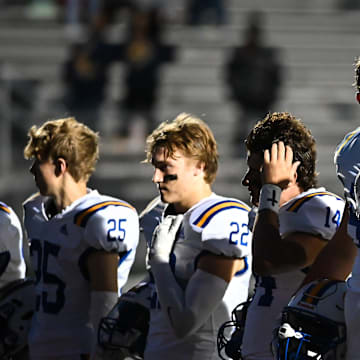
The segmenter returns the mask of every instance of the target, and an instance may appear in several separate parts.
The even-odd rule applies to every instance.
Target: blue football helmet
[[[274,332],[274,338],[272,344],[273,353],[276,360],[341,360],[345,359],[346,351],[346,331],[344,315],[344,299],[346,288],[346,283],[342,281],[323,279],[322,280],[314,281],[306,285],[292,298],[287,307],[283,309],[280,325]]]
[[[230,358],[234,360],[238,360],[242,359],[241,351],[242,341],[244,330],[247,311],[249,305],[251,300],[241,303],[234,308],[231,315],[231,320],[224,323],[219,329],[217,339],[217,346],[219,357],[224,360]]]

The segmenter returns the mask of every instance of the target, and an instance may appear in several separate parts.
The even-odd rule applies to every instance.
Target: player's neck
[[[282,191],[280,199],[280,206],[281,206],[295,197],[303,192],[303,189],[297,184],[299,183],[293,183],[295,184],[290,184],[287,188]]]
[[[75,182],[71,184],[65,184],[53,198],[57,211],[60,212],[70,205],[75,201],[81,198],[87,194],[87,189],[86,182],[82,181],[78,181],[80,182]]]
[[[211,185],[207,184],[199,188],[195,189],[187,194],[186,198],[184,198],[181,202],[173,204],[175,209],[177,213],[184,213],[205,198],[209,197],[212,193]]]

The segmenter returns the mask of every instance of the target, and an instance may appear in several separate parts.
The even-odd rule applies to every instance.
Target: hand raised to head
[[[291,147],[286,145],[281,141],[277,143],[273,143],[271,149],[264,150],[264,160],[262,174],[263,172],[263,184],[273,184],[278,186],[282,189],[285,189],[289,183],[296,181],[296,171],[299,165],[300,165],[300,161],[293,162],[293,151]]]

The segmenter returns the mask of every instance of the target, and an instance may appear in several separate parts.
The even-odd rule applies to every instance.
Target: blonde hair
[[[28,132],[29,140],[24,150],[24,156],[26,159],[39,158],[43,160],[62,158],[66,160],[68,166],[69,172],[76,181],[83,180],[87,181],[95,169],[96,163],[99,157],[98,142],[98,134],[93,131],[82,123],[77,122],[74,117],[52,120],[45,122],[41,127],[32,126]]]
[[[217,143],[211,130],[204,121],[188,113],[181,113],[171,122],[166,121],[162,123],[147,137],[146,144],[146,162],[150,163],[156,150],[162,146],[166,149],[168,156],[172,157],[177,150],[181,151],[186,156],[200,161],[205,164],[205,176],[204,180],[210,185],[215,179],[218,167],[218,154]]]

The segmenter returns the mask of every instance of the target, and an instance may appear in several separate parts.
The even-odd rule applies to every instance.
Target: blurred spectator
[[[56,0],[58,5],[62,8],[61,13],[66,25],[65,28],[67,35],[74,41],[82,38],[86,28],[96,23],[99,16],[106,14],[109,21],[113,20],[119,10],[130,7],[132,0]]]
[[[247,26],[244,33],[244,44],[233,49],[225,64],[225,79],[229,89],[231,99],[236,103],[239,113],[233,140],[237,155],[245,155],[245,147],[243,143],[254,123],[270,111],[275,102],[278,98],[279,91],[282,81],[282,70],[278,58],[278,49],[268,47],[263,45],[263,31],[262,27],[263,17],[261,13],[255,12],[250,14]]]
[[[163,64],[174,60],[175,54],[175,50],[174,46],[163,44],[162,40],[163,20],[160,14],[160,10],[154,6],[149,8],[133,8],[131,13],[129,31],[128,36],[124,43],[119,45],[116,52],[116,58],[124,64],[125,72],[123,83],[124,87],[124,94],[120,104],[121,121],[120,125],[119,134],[122,137],[129,138],[132,122],[136,115],[140,115],[146,122],[146,133],[150,133],[156,127],[155,112],[160,82],[160,70]]]
[[[69,55],[64,64],[62,77],[65,85],[64,98],[64,104],[70,115],[75,117],[93,129],[99,130],[99,120],[101,107],[105,99],[105,93],[108,80],[108,71],[112,58],[112,47],[105,42],[103,35],[104,28],[107,24],[106,19],[102,17],[98,17],[94,25],[90,30],[88,39],[81,43],[74,43],[70,48]]]
[[[227,19],[225,0],[187,0],[186,19],[186,23],[189,25],[198,25],[211,24],[222,25],[226,23]]]
[[[358,0],[338,0],[338,5],[339,9],[344,10],[358,10],[360,7],[360,1]]]

